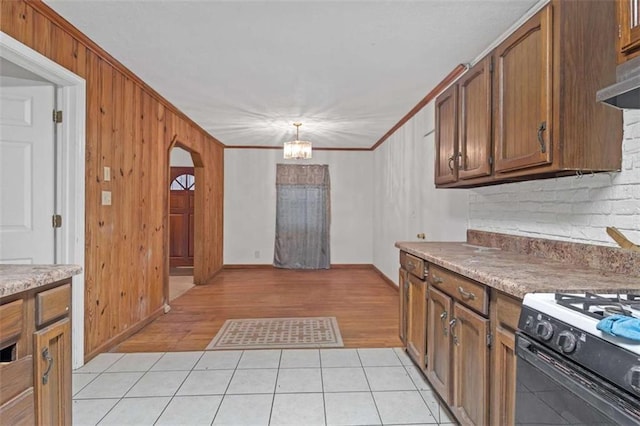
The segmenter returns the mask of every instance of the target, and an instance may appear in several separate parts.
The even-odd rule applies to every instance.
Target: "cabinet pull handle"
[[[443,330],[443,334],[446,338],[448,335],[448,329],[446,323],[446,319],[448,315],[447,311],[443,311],[440,316],[440,317],[442,324]]]
[[[433,284],[440,284],[444,282],[443,278],[439,277],[434,274],[433,275],[433,281],[432,279]]]
[[[544,121],[540,123],[537,133],[538,143],[539,141],[541,153],[546,153],[546,146],[545,142],[543,138],[543,133],[546,129],[546,121]]]
[[[42,377],[42,382],[45,386],[48,382],[49,374],[51,369],[53,365],[54,359],[50,356],[49,349],[48,347],[47,347],[43,349],[42,354],[43,359],[45,359],[48,363],[48,364],[47,368]]]
[[[474,293],[465,291],[463,288],[464,287],[459,286],[458,289],[458,291],[461,295],[463,299],[468,300],[475,300],[476,297]]]
[[[450,328],[453,340],[453,342],[456,346],[459,344],[458,337],[455,335],[454,328],[457,323],[457,319],[455,318],[453,318],[449,323],[449,328]]]
[[[406,268],[408,271],[412,271],[415,270],[416,267],[417,266],[410,262],[407,262]]]
[[[452,155],[448,160],[448,166],[451,172],[455,171],[454,170],[453,164],[455,157],[455,155]]]

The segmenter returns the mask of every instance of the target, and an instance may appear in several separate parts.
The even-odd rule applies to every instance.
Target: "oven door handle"
[[[582,399],[619,424],[628,424],[630,420],[638,422],[640,418],[630,414],[617,405],[620,401],[614,400],[612,393],[605,383],[589,376],[582,368],[567,361],[562,361],[561,356],[551,353],[542,346],[524,336],[517,330],[516,335],[516,354],[519,359],[528,363],[533,367],[547,376],[554,381]],[[636,409],[631,409],[639,415]]]

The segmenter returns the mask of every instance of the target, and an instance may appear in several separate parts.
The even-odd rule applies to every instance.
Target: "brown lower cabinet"
[[[406,342],[407,351],[420,368],[424,370],[425,366],[426,348],[426,315],[427,309],[426,292],[427,286],[426,282],[412,275],[408,275],[408,281],[409,285],[407,325],[407,344]]]
[[[421,370],[425,371],[426,357],[426,348],[427,284],[425,277],[425,262],[421,259],[401,251],[400,258],[401,267],[399,274],[400,296],[400,324],[399,335],[405,346],[408,354]]]
[[[0,349],[2,358],[0,364],[0,425],[71,425],[71,385],[72,381],[71,362],[71,280],[64,280],[49,285],[3,298],[0,302]]]
[[[451,404],[451,363],[452,359],[449,332],[449,323],[453,316],[452,299],[447,295],[430,286],[428,300],[429,306],[428,311],[429,313],[427,322],[428,330],[428,359],[426,375],[434,389],[447,404]]]
[[[462,425],[508,425],[514,423],[516,369],[515,352],[515,333],[520,312],[521,300],[515,298],[438,266],[425,262],[425,280],[414,279],[411,274],[405,275],[401,282],[410,294],[406,304],[409,313],[405,315],[407,338],[406,343],[407,353],[421,368],[434,390]],[[426,322],[425,369],[416,354],[416,344],[412,343],[411,330],[418,330]],[[426,306],[424,310],[417,309],[411,314],[412,305],[410,293],[413,287],[418,294],[418,281],[424,284]]]
[[[512,297],[503,293],[494,291],[491,298],[491,318],[493,342],[492,349],[491,410],[491,424],[500,425],[514,424],[515,420],[516,371],[515,336],[521,309],[521,300]]]
[[[472,311],[459,303],[454,303],[454,323],[451,328],[451,339],[453,346],[453,392],[452,411],[462,424],[484,425],[488,424],[489,416],[489,349],[488,344],[489,320]]]
[[[409,288],[409,283],[407,277],[408,273],[402,266],[399,270],[399,336],[405,348],[407,344],[406,335],[407,337],[407,319]]]

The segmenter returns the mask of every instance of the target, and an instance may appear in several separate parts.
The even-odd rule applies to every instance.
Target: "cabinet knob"
[[[459,286],[458,289],[458,291],[461,295],[463,299],[468,300],[475,300],[476,297],[474,293],[465,291],[463,288],[464,287]]]
[[[47,368],[42,377],[42,382],[45,386],[48,382],[49,374],[51,369],[53,365],[54,360],[52,356],[50,355],[49,348],[47,347],[43,349],[42,354],[42,358],[46,360],[48,364]]]
[[[448,335],[448,330],[446,320],[448,315],[447,311],[443,311],[440,316],[440,317],[442,324],[443,330],[443,334],[446,338]]]
[[[541,153],[545,153],[546,151],[546,145],[543,137],[543,133],[546,129],[546,121],[544,121],[539,124],[537,135],[540,146]]]
[[[451,331],[452,336],[454,345],[459,345],[458,337],[456,336],[454,328],[458,321],[457,318],[453,318],[449,323],[449,327]]]

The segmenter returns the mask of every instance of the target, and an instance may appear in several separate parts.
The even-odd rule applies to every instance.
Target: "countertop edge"
[[[436,265],[457,273],[465,277],[476,281],[514,297],[521,299],[529,292],[524,290],[518,283],[505,284],[504,279],[500,279],[461,267],[457,264],[449,262],[440,258],[427,253],[418,251],[405,246],[401,246],[402,243],[395,243],[396,247],[406,252]]]
[[[82,273],[82,267],[78,265],[68,264],[61,264],[59,265],[0,265],[0,298],[3,298],[46,285],[69,278],[75,275]]]
[[[447,253],[430,253],[425,246],[418,249],[411,247],[417,242],[405,242],[399,241],[394,244],[399,249],[433,264],[444,268],[516,298],[523,299],[526,294],[540,292],[552,293],[561,290],[548,288],[545,286],[539,287],[534,283],[513,279],[507,276],[501,276],[494,271],[490,274],[477,269],[472,269],[457,262],[451,262],[446,259]],[[594,289],[585,280],[584,287],[576,284],[566,291],[572,293],[579,293],[600,291],[608,293],[617,291],[622,292],[637,292],[639,288],[631,283],[622,283],[614,288],[604,289],[600,288]],[[473,245],[463,242],[445,242],[439,243],[435,242],[434,245],[441,244],[456,246],[476,247],[484,252],[503,252],[506,257],[513,257],[523,261],[523,267],[530,267],[523,258],[531,258],[533,262],[541,260],[531,255],[517,254],[503,251],[497,248],[492,248]],[[579,268],[580,270],[596,277],[613,276],[618,274],[605,272],[589,268]],[[544,260],[549,264],[554,264],[557,272],[558,265],[563,266],[561,262]],[[549,276],[553,275],[550,269]]]

